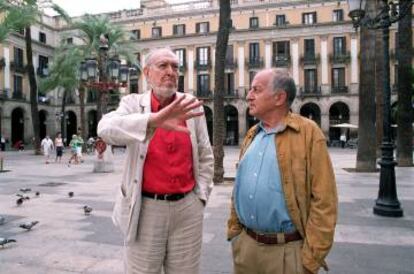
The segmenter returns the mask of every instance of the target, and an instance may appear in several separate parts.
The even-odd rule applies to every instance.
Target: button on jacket
[[[304,240],[302,251],[302,260],[305,267],[315,273],[322,266],[326,268],[325,259],[333,243],[334,233],[337,217],[337,194],[335,178],[324,135],[319,128],[313,121],[292,113],[288,113],[282,123],[287,126],[282,132],[278,133],[275,141],[277,157],[282,179],[282,187],[287,208],[292,221]],[[228,239],[232,239],[241,232],[242,227],[237,217],[232,201],[227,233]],[[240,160],[257,133],[257,125],[248,131],[241,147]]]
[[[133,94],[123,97],[117,110],[109,113],[103,116],[98,125],[98,135],[104,139],[108,144],[117,145],[127,145],[125,166],[120,187],[119,187],[112,218],[116,226],[118,226],[124,235],[124,240],[126,244],[135,241],[139,219],[139,215],[141,204],[142,180],[143,170],[149,142],[153,136],[154,130],[148,127],[148,122],[151,112],[151,92],[147,92],[143,94]],[[213,174],[213,155],[209,141],[205,117],[206,116],[202,116],[187,120],[187,126],[190,131],[193,161],[193,173],[196,184],[194,188],[195,194],[202,200],[207,201],[213,186],[212,178]],[[185,94],[186,98],[191,99],[193,95]],[[202,106],[194,111],[203,111]]]

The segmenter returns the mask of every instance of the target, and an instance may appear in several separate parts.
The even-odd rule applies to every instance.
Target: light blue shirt
[[[240,221],[243,225],[253,230],[266,233],[287,232],[293,232],[295,228],[288,213],[285,202],[283,190],[281,184],[281,178],[280,171],[276,154],[275,137],[280,128],[277,128],[267,131],[260,122],[257,134],[245,153],[239,164],[237,172],[234,193],[234,203],[237,214]]]

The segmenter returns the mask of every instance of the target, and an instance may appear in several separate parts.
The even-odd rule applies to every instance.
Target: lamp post
[[[410,11],[411,13],[412,1],[399,1],[398,7],[394,1],[382,0],[382,6],[380,12],[373,18],[366,16],[365,11],[366,0],[348,0],[349,8],[349,17],[351,17],[355,30],[360,26],[365,26],[370,29],[382,29],[383,35],[383,54],[384,58],[383,67],[384,73],[383,82],[384,98],[383,137],[381,147],[380,173],[379,192],[372,212],[377,215],[391,217],[403,217],[403,211],[397,196],[395,174],[395,167],[396,163],[393,156],[394,146],[391,133],[391,90],[390,86],[389,43],[389,27],[403,17]]]
[[[97,122],[101,119],[102,115],[107,112],[108,96],[109,91],[117,89],[121,87],[127,87],[127,85],[130,68],[125,65],[121,65],[120,61],[116,56],[111,58],[108,57],[109,48],[109,38],[106,34],[100,36],[99,43],[99,51],[97,59],[90,58],[85,60],[80,64],[79,71],[79,76],[84,86],[85,87],[94,89],[98,91],[97,110]],[[98,154],[94,164],[94,172],[112,172],[114,168],[111,151],[102,140],[103,145],[104,149],[98,150]]]

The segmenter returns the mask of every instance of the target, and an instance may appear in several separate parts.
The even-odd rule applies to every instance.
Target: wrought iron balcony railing
[[[232,70],[236,68],[237,68],[237,61],[234,59],[226,59],[225,62],[225,67],[226,69],[230,69]]]
[[[321,88],[320,86],[310,87],[304,86],[306,87],[300,87],[299,90],[299,97],[319,97],[323,94],[321,92]]]
[[[20,73],[24,73],[26,72],[26,68],[23,63],[17,62],[19,63],[17,63],[13,61],[11,62],[10,63],[10,69],[15,71],[16,72]]]
[[[12,95],[12,99],[21,100],[26,100],[26,95],[24,94],[23,93],[21,90],[17,90],[13,92]]]
[[[273,67],[289,67],[291,64],[291,59],[290,55],[276,55],[273,59]]]
[[[348,87],[346,86],[332,86],[332,93],[348,93]]]
[[[211,61],[209,60],[205,61],[204,59],[201,63],[201,60],[196,60],[194,64],[194,67],[198,70],[209,70],[211,67]]]
[[[198,98],[203,99],[213,99],[213,95],[211,91],[209,90],[197,90],[196,95]]]
[[[330,61],[335,64],[346,64],[350,62],[351,58],[350,52],[348,50],[347,52],[331,54],[329,56]]]
[[[320,61],[320,55],[318,54],[305,54],[300,57],[300,63],[303,65],[318,65]]]
[[[224,98],[232,99],[236,99],[240,97],[239,96],[237,92],[237,90],[226,90],[228,91],[224,91]]]
[[[246,59],[246,65],[249,66],[247,67],[251,69],[258,68],[262,68],[264,65],[263,58],[260,58],[256,57],[254,58],[250,58]]]

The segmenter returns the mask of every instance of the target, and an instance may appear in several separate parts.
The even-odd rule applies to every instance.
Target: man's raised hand
[[[194,110],[201,106],[203,102],[193,98],[189,100],[185,100],[185,95],[179,96],[177,93],[176,99],[168,105],[156,113],[152,113],[149,120],[149,126],[163,128],[168,130],[172,130],[190,133],[189,129],[182,125],[182,122],[187,120],[198,116],[202,116],[205,112],[195,112]]]

